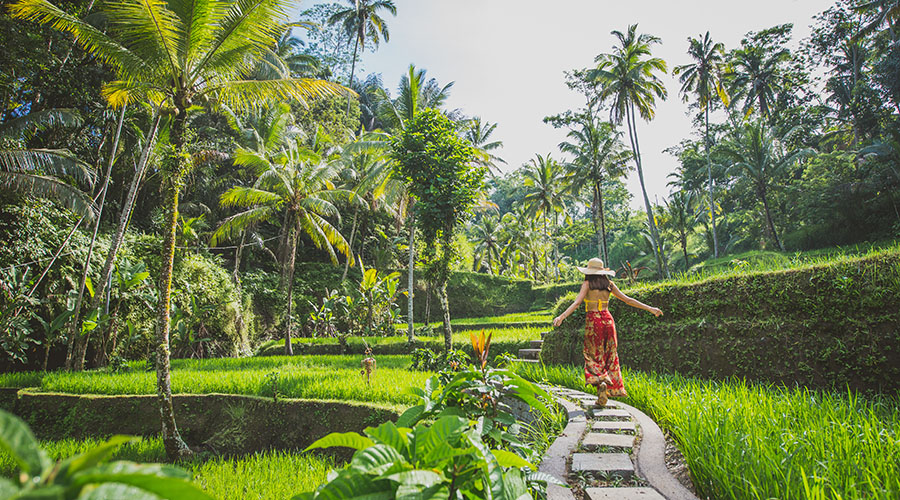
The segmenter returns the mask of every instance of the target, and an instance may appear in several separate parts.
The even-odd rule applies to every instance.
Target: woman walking
[[[627,396],[622,377],[617,352],[617,339],[614,320],[608,309],[608,305],[611,297],[616,297],[628,305],[648,311],[658,317],[663,314],[660,309],[646,305],[622,293],[608,277],[615,276],[615,272],[605,267],[603,261],[597,257],[588,260],[587,267],[577,267],[586,276],[579,293],[571,306],[552,321],[556,328],[584,301],[587,313],[583,353],[585,362],[585,379],[588,384],[596,387],[599,407],[605,405],[609,396]]]

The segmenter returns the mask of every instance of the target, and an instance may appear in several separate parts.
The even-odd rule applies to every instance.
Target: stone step
[[[633,435],[613,434],[598,432],[591,432],[587,434],[582,442],[582,446],[585,450],[594,451],[601,447],[633,448],[635,438]]]
[[[519,349],[518,352],[519,358],[526,359],[531,359],[536,360],[540,359],[540,355],[541,349]]]
[[[654,489],[646,487],[640,488],[620,488],[609,487],[605,488],[586,488],[585,493],[590,500],[665,500],[665,497]]]
[[[598,409],[590,410],[594,418],[605,419],[610,420],[608,419],[626,418],[630,419],[632,417],[628,411],[619,409],[607,409]]]
[[[593,421],[591,431],[626,431],[635,432],[636,430],[635,422],[631,421]]]
[[[517,358],[512,360],[514,361],[512,362],[523,363],[532,363],[536,364],[540,362],[538,359],[527,359]]]
[[[585,398],[581,400],[583,407],[587,410],[595,410],[614,409],[619,408],[613,404],[612,401],[608,401],[606,405],[602,406],[596,405],[596,397],[589,399]]]
[[[571,468],[572,472],[582,472],[605,476],[615,476],[627,479],[634,475],[634,467],[628,454],[626,453],[574,453],[572,456],[572,463]]]
[[[542,340],[530,340],[529,343],[530,348],[536,349],[540,349],[541,348],[544,341]]]

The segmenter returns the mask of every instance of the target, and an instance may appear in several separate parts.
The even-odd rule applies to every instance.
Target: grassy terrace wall
[[[624,291],[638,300],[661,308],[666,315],[658,319],[646,312],[612,301],[611,309],[616,321],[622,365],[635,369],[716,378],[735,376],[757,381],[825,388],[847,386],[862,391],[895,391],[900,389],[900,253],[895,250],[862,258],[844,258],[828,264],[778,272],[756,273],[682,284],[667,283],[637,287]],[[582,307],[560,327],[546,335],[543,350],[544,363],[581,363],[584,322]],[[557,314],[571,303],[575,294],[569,294],[557,304]]]
[[[314,441],[332,432],[361,432],[366,427],[397,419],[399,413],[386,406],[357,404],[348,402],[284,399],[275,402],[271,398],[218,394],[201,395],[175,395],[174,400],[179,430],[188,443],[203,450],[227,454],[239,454],[271,449],[303,449]],[[26,421],[39,438],[55,440],[70,438],[104,437],[116,434],[151,436],[159,434],[160,424],[156,395],[132,395],[110,396],[40,393],[23,390],[3,389],[0,393],[0,407],[13,412]]]

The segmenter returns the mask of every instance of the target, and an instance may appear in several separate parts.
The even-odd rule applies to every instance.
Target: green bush
[[[717,378],[735,376],[757,381],[816,387],[849,386],[854,390],[890,392],[900,389],[900,263],[900,251],[893,249],[860,258],[838,258],[829,263],[776,272],[756,272],[681,284],[674,282],[638,286],[625,292],[632,297],[662,309],[666,315],[657,319],[645,311],[612,302],[611,309],[616,321],[622,365],[635,369],[674,372],[685,375]],[[546,336],[542,355],[545,363],[579,363],[584,324],[583,312],[578,312]],[[559,300],[557,314],[575,298],[570,296]]]

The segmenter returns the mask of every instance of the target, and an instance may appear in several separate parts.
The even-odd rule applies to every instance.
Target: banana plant
[[[400,272],[394,272],[387,275],[379,274],[376,268],[366,268],[360,258],[359,263],[363,276],[359,286],[359,290],[366,308],[366,331],[370,334],[375,333],[375,321],[377,316],[380,328],[390,334],[393,327],[393,318],[399,317],[399,313],[393,314],[394,304],[399,286]]]
[[[486,498],[497,500],[523,500],[533,498],[528,483],[559,483],[551,476],[538,472],[525,473],[522,469],[536,471],[537,467],[510,451],[492,449],[484,442],[476,425],[459,416],[443,416],[430,425],[420,423],[412,428],[400,427],[389,421],[377,427],[366,428],[363,435],[356,433],[333,433],[313,443],[307,450],[335,447],[349,447],[356,450],[349,464],[316,490],[295,496],[293,500],[310,500],[344,498],[389,499],[399,498],[446,499]]]
[[[15,500],[127,499],[134,500],[175,499],[182,500],[209,500],[213,498],[191,482],[189,473],[175,466],[158,464],[143,464],[125,461],[105,462],[119,446],[138,439],[126,436],[116,436],[82,454],[67,458],[57,462],[50,459],[46,452],[39,447],[37,441],[28,426],[19,418],[0,409],[0,450],[8,454],[18,467],[18,473],[8,478],[0,476],[0,498]]]

